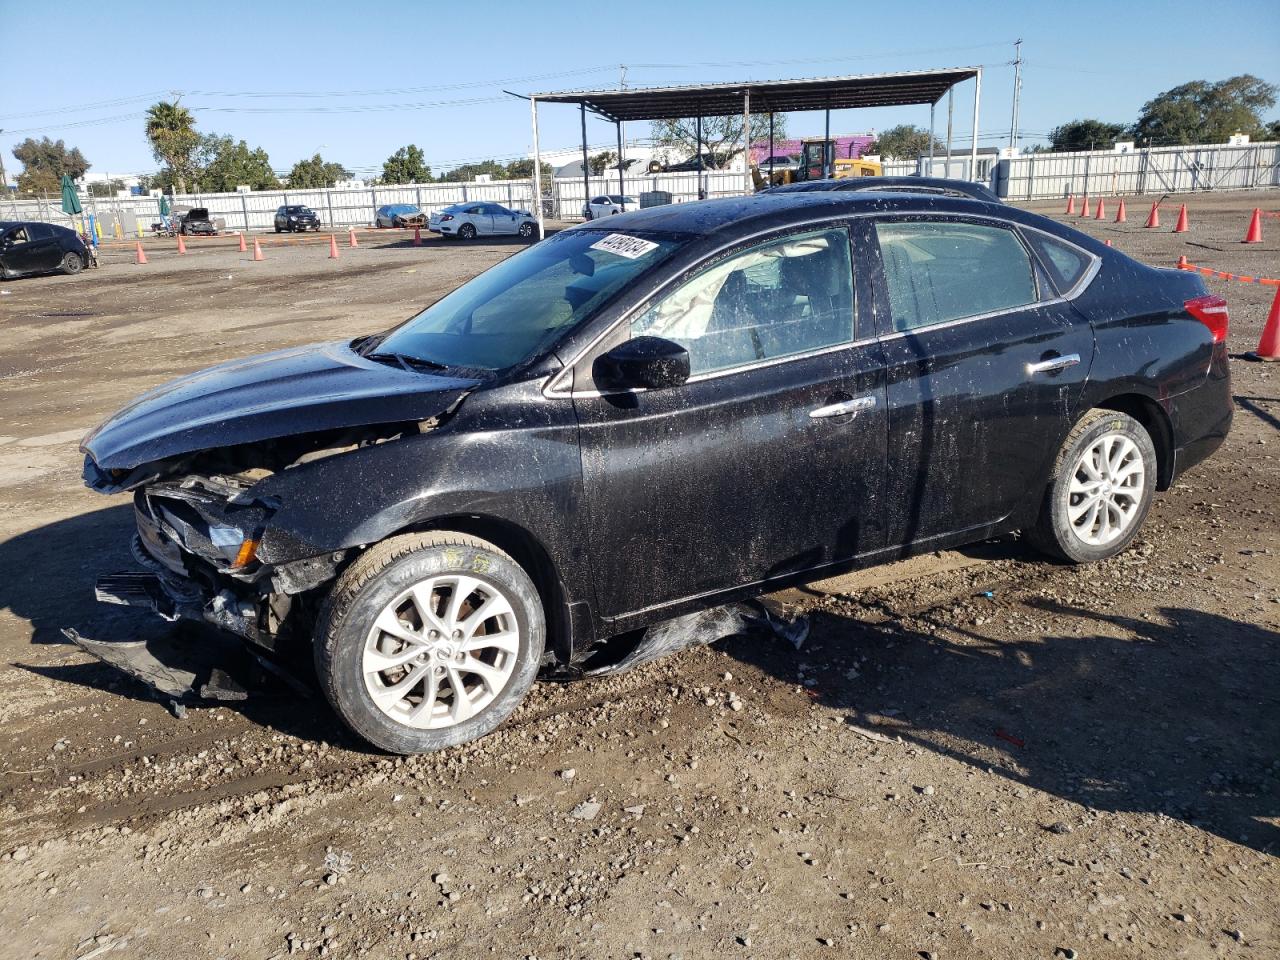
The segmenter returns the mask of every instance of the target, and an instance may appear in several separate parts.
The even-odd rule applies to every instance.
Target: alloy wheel
[[[1074,466],[1068,488],[1067,515],[1074,535],[1084,543],[1094,546],[1105,546],[1125,535],[1139,513],[1146,482],[1146,467],[1139,447],[1125,433],[1105,433],[1084,450]]]
[[[450,573],[429,578],[401,593],[381,610],[365,641],[361,666],[366,690],[379,710],[398,723],[417,728],[442,729],[462,723],[486,708],[501,693],[515,671],[520,638],[512,601],[493,583],[464,575]]]

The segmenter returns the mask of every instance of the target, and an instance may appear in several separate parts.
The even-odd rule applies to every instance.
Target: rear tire
[[[336,712],[358,735],[382,750],[404,754],[423,753],[475,740],[491,732],[514,711],[534,683],[545,644],[545,619],[537,589],[527,574],[511,557],[492,544],[474,537],[448,531],[394,537],[370,548],[338,578],[322,608],[316,625],[314,655],[321,687]],[[467,618],[489,611],[481,622]]]
[[[67,252],[62,259],[60,266],[61,271],[66,274],[71,275],[77,274],[83,270],[85,265],[84,259],[77,253],[73,252]]]
[[[477,235],[477,230],[473,224],[466,223],[461,225],[457,233],[458,237],[465,240],[469,240],[474,239]]]
[[[1151,437],[1138,421],[1124,413],[1097,409],[1087,412],[1068,434],[1056,459],[1036,525],[1024,533],[1030,545],[1052,557],[1074,563],[1093,562],[1110,558],[1126,549],[1139,532],[1149,512],[1156,485],[1158,461]]]

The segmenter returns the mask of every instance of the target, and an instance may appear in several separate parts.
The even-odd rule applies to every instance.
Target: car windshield
[[[462,286],[395,329],[373,349],[375,353],[399,355],[425,364],[494,371],[508,368],[534,355],[581,321],[633,279],[665,260],[683,241],[667,237],[641,236],[575,228],[558,234],[502,262]]]
[[[302,215],[311,214],[312,212],[310,208],[305,206],[295,206],[287,208],[289,214]]]

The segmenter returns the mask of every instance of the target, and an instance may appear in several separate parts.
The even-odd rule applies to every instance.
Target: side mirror
[[[640,336],[623,343],[598,358],[593,365],[593,380],[601,390],[659,389],[683,385],[690,377],[690,358],[686,348],[670,340],[652,336]]]

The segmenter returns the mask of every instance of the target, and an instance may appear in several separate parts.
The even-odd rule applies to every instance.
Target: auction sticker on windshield
[[[659,244],[648,240],[615,233],[608,235],[590,246],[595,249],[616,254],[628,259],[637,259],[657,248]]]

